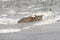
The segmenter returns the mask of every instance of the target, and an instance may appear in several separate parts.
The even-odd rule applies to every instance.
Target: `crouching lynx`
[[[42,21],[43,17],[43,15],[36,16],[35,14],[35,17],[30,16],[25,18],[22,18],[22,19],[17,22],[19,23],[26,23],[38,21]]]

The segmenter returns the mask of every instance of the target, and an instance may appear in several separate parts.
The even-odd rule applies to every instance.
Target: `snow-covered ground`
[[[28,12],[28,13],[26,12],[26,13],[25,12],[21,12],[20,15],[22,14],[22,15],[25,15],[25,16],[22,17],[27,17],[27,16],[30,16],[30,14],[32,14],[31,16],[34,16],[34,15],[43,15],[43,20],[44,22],[47,21],[48,22],[50,20],[52,21],[52,20],[60,20],[58,19],[60,15],[56,15],[55,17],[53,17],[54,15],[53,15],[53,12],[49,11],[48,12],[37,12],[37,13],[33,13],[33,14]],[[6,24],[16,24],[20,18],[19,19],[16,18],[16,19],[13,19],[13,18],[8,18],[6,16],[9,16],[4,14],[2,16],[5,16],[3,18],[0,18],[0,24],[2,24],[2,23],[5,24],[6,23]],[[48,19],[45,18],[50,17],[50,19],[49,18]],[[27,14],[26,16],[25,14]],[[13,14],[13,13],[12,13]],[[18,14],[19,14],[19,13]],[[52,16],[52,17],[51,16]],[[52,17],[53,17],[53,18]],[[56,19],[57,18],[57,19]]]
[[[38,2],[38,5],[36,5],[36,4],[32,3],[32,5],[29,5],[29,3],[26,5],[26,4],[24,4],[25,6],[23,6],[23,3],[21,5],[16,5],[16,4],[14,4],[10,6],[10,8],[8,7],[5,8],[5,6],[11,5],[10,4],[4,6],[3,4],[3,8],[0,8],[0,25],[17,25],[18,26],[19,25],[19,27],[22,27],[23,30],[25,30],[25,29],[30,29],[33,26],[37,25],[37,26],[40,25],[41,26],[42,25],[52,24],[60,21],[60,12],[59,13],[57,12],[55,12],[59,10],[59,8],[58,8],[58,4],[57,5],[55,5],[55,0],[54,3],[52,3],[53,2],[53,0],[49,0],[49,1],[48,0],[40,0],[41,1],[41,5],[40,2],[38,2],[39,0],[36,3]],[[30,23],[30,25],[29,24],[26,24],[26,25],[29,25],[29,26],[27,26],[25,27],[25,25],[23,25],[23,27],[17,23],[19,19],[20,20],[21,18],[27,17],[27,16],[34,16],[34,15],[43,15],[43,20],[35,23]],[[50,7],[52,10],[49,11]],[[21,8],[17,8],[21,6]],[[18,11],[18,10],[21,10],[21,11]],[[10,30],[10,29],[7,29],[7,30]],[[45,2],[47,2],[46,4]],[[16,6],[16,8],[14,6]],[[4,28],[3,30],[5,30]],[[44,5],[46,5],[44,6]],[[44,11],[44,10],[46,10]],[[37,11],[35,12],[35,11]],[[31,25],[31,24],[33,24]],[[33,0],[34,1],[34,0]],[[28,1],[27,1],[28,2]],[[1,4],[2,5],[2,4]],[[39,4],[40,4],[40,5]],[[51,4],[51,5],[50,4]],[[29,5],[29,6],[28,6]],[[49,6],[50,5],[50,6]],[[56,7],[57,7],[57,8]],[[56,9],[55,9],[56,8]],[[57,10],[56,9],[57,9]],[[30,26],[31,26],[31,27]],[[14,30],[14,29],[13,29]],[[2,30],[1,31],[2,31]]]
[[[28,30],[24,30],[20,32],[20,30],[19,32],[18,30],[20,29],[16,30],[16,29],[15,29],[15,33],[14,34],[12,30],[6,31],[9,29],[5,29],[1,31],[3,32],[0,32],[0,40],[60,40],[60,23],[56,23],[52,24],[39,26],[34,26],[36,27],[31,26],[33,27]],[[5,32],[2,31],[6,30],[5,31]],[[17,31],[18,31],[18,32],[17,33],[16,31]],[[9,31],[10,31],[10,32],[9,33]],[[12,33],[11,34],[11,32],[12,32]]]
[[[37,14],[36,13],[33,13],[32,15],[30,15],[30,13],[26,13],[24,12],[24,13],[22,12],[21,13],[20,12],[18,14],[20,14],[20,15],[25,15],[24,17],[27,17],[27,16],[34,16],[34,15],[43,15],[43,20],[33,24],[29,26],[26,26],[26,27],[22,27],[22,30],[19,28],[18,29],[0,29],[0,33],[18,32],[18,31],[27,30],[30,29],[33,26],[37,25],[38,26],[38,25],[47,25],[48,24],[56,23],[57,22],[57,20],[60,20],[60,15],[54,15],[52,11],[44,12],[43,11],[42,12],[37,12]],[[19,19],[7,18],[5,14],[1,16],[4,16],[3,18],[0,18],[0,24],[4,24],[4,25],[16,25],[19,19],[21,19],[20,17]],[[25,14],[27,14],[27,16]],[[18,30],[18,29],[20,29],[20,30]],[[21,25],[20,25],[21,26]],[[31,27],[30,27],[31,26]],[[10,31],[9,31],[10,30]],[[18,30],[18,31],[17,31]]]
[[[11,24],[17,24],[18,19],[14,19],[8,18],[0,18],[0,24],[8,24],[6,25]]]
[[[60,1],[58,0],[31,0],[33,1],[29,0],[15,0],[14,2],[10,1],[12,2],[9,2],[10,0],[9,1],[5,0],[2,1],[4,2],[0,1],[0,8],[1,6],[0,11],[0,40],[60,40]],[[19,19],[20,20],[22,18],[29,16],[34,16],[35,15],[43,15],[43,20],[38,22],[31,23],[25,24],[19,24],[17,23]],[[8,2],[5,2],[6,1]]]
[[[6,33],[17,32],[22,31],[19,29],[0,29],[0,33]]]

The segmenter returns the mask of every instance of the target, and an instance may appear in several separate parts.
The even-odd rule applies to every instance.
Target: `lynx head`
[[[36,16],[35,14],[35,21],[37,21],[42,20],[43,15]]]

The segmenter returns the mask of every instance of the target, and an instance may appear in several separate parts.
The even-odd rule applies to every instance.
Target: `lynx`
[[[28,23],[38,21],[42,21],[43,17],[43,15],[36,16],[35,14],[35,17],[30,16],[25,18],[22,18],[22,19],[17,22],[19,23]]]

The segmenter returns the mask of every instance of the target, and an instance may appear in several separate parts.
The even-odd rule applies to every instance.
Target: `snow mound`
[[[0,33],[7,33],[18,32],[22,30],[18,29],[0,29]]]
[[[15,19],[7,18],[0,18],[0,24],[16,24],[18,20],[19,19]]]

